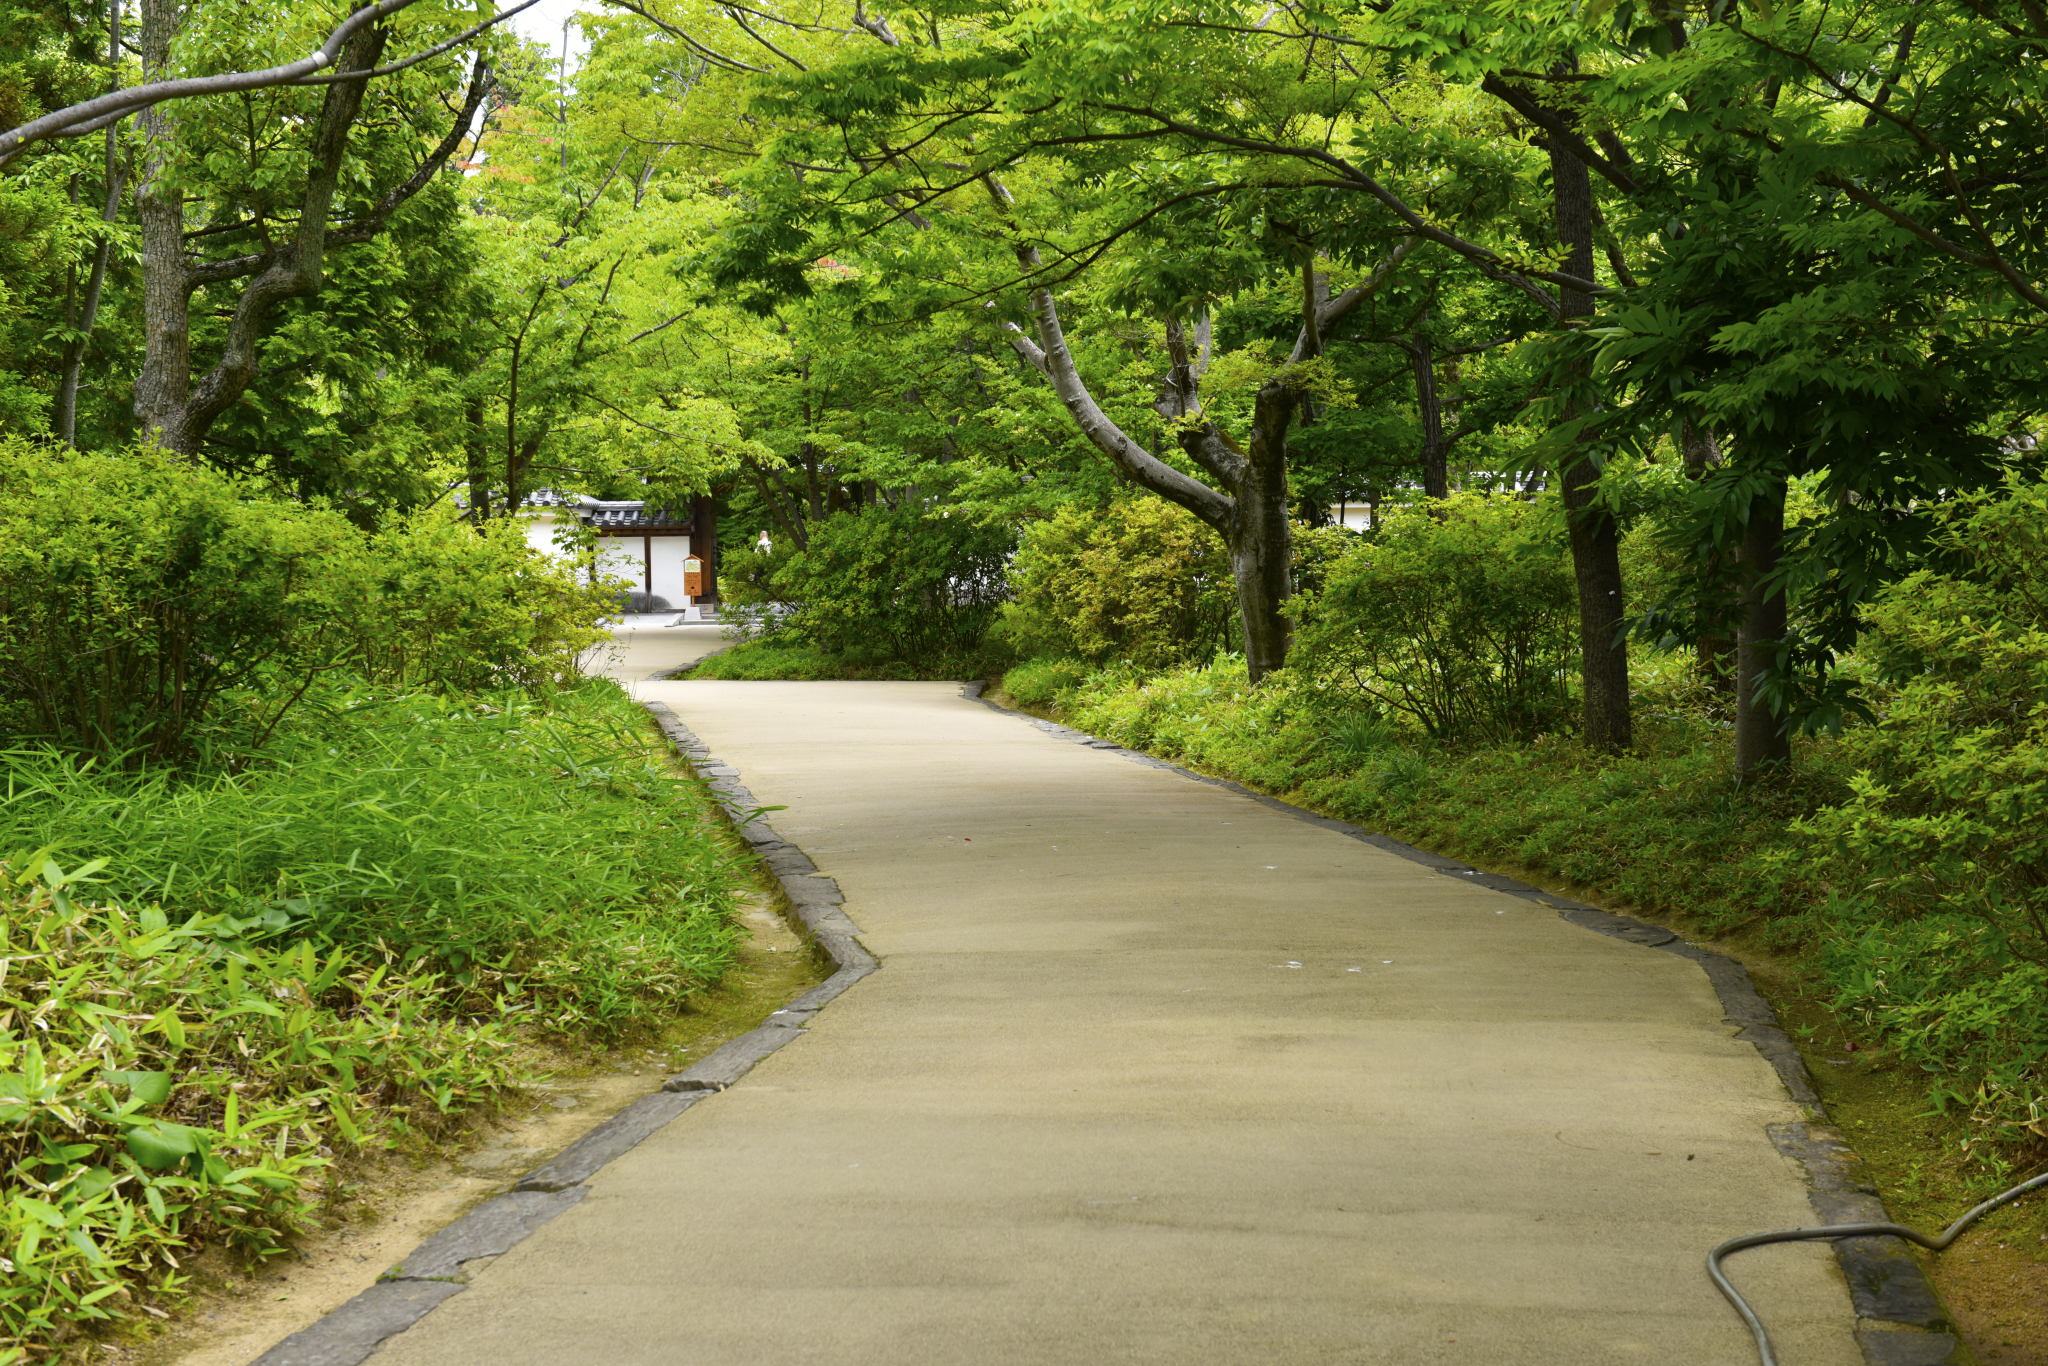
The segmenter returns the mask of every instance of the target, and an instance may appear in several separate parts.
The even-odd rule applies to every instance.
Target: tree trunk
[[[1718,626],[1700,630],[1695,641],[1696,671],[1702,682],[1711,692],[1726,697],[1735,694],[1735,671],[1732,663],[1737,641],[1731,632]],[[1701,480],[1721,459],[1718,444],[1710,432],[1687,419],[1680,422],[1680,444],[1684,470],[1688,479]],[[1718,553],[1707,561],[1705,577],[1709,583],[1717,581],[1723,561]]]
[[[1240,609],[1248,671],[1254,684],[1285,664],[1291,645],[1291,623],[1280,609],[1291,595],[1291,530],[1286,501],[1286,435],[1301,395],[1289,385],[1269,380],[1256,394],[1250,445],[1243,475],[1232,487],[1235,506],[1226,537]]]
[[[469,517],[479,528],[488,523],[492,516],[490,446],[482,398],[471,398],[467,404],[466,415],[468,434],[466,443],[468,500]]]
[[[1783,535],[1786,484],[1781,476],[1751,502],[1739,553],[1743,579],[1742,598],[1743,611],[1736,652],[1737,678],[1736,742],[1738,774],[1751,778],[1767,767],[1790,761],[1790,740],[1782,721],[1758,696],[1760,678],[1776,666],[1778,645],[1785,635],[1788,609],[1782,587],[1767,586],[1765,580],[1776,567]]]
[[[1210,322],[1205,316],[1190,337],[1174,318],[1167,325],[1169,364],[1154,410],[1175,424],[1175,437],[1187,456],[1216,486],[1173,469],[1129,436],[1104,412],[1077,371],[1051,291],[1041,288],[1028,295],[1039,343],[1014,328],[1010,343],[1023,359],[1046,378],[1078,428],[1123,477],[1190,511],[1222,537],[1229,552],[1245,631],[1248,670],[1254,684],[1285,663],[1292,632],[1281,608],[1291,592],[1291,533],[1286,500],[1286,433],[1305,394],[1293,381],[1279,376],[1266,382],[1256,394],[1249,453],[1230,440],[1204,413],[1198,389],[1209,358]],[[1419,239],[1407,238],[1363,281],[1325,301],[1310,258],[1303,267],[1302,327],[1289,363],[1298,363],[1319,353],[1328,329],[1378,290]],[[1040,269],[1037,248],[1017,243],[1013,252],[1027,272]],[[990,176],[985,181],[1000,213],[1008,213],[1009,196]]]
[[[1579,605],[1582,664],[1583,724],[1586,744],[1599,748],[1628,748],[1632,738],[1626,641],[1622,629],[1625,608],[1619,556],[1619,527],[1597,499],[1599,472],[1589,452],[1575,452],[1560,463],[1560,493],[1566,508]],[[1593,279],[1592,195],[1588,167],[1555,143],[1550,152],[1559,240],[1569,251],[1563,271],[1580,279]],[[1561,321],[1592,315],[1593,299],[1582,291],[1561,290]]]
[[[381,231],[393,212],[438,174],[470,126],[492,82],[481,56],[473,69],[468,98],[449,135],[373,208],[332,234],[330,224],[348,140],[374,67],[388,38],[388,28],[373,22],[356,31],[341,48],[334,70],[366,75],[327,84],[307,149],[307,178],[291,239],[248,258],[190,265],[185,254],[183,196],[166,181],[177,133],[169,102],[148,107],[142,115],[146,146],[136,192],[144,274],[145,360],[135,386],[134,412],[160,445],[189,459],[195,456],[211,424],[240,398],[259,373],[257,347],[270,314],[286,299],[319,294],[324,280],[324,254],[330,246],[365,242]],[[250,276],[228,321],[221,358],[195,386],[191,377],[189,323],[191,297],[200,284],[221,284]],[[162,78],[183,9],[181,0],[142,0],[142,53],[146,80]]]
[[[136,191],[144,282],[145,359],[134,388],[134,410],[143,427],[166,449],[184,454],[190,450],[183,419],[190,388],[189,303],[193,285],[184,264],[184,216],[182,191],[166,182],[177,125],[169,102],[147,107],[142,115],[145,146]],[[179,0],[141,0],[141,53],[144,83],[167,79],[169,51],[183,13]]]
[[[1442,405],[1436,381],[1433,347],[1426,339],[1399,343],[1409,354],[1413,365],[1418,409],[1422,430],[1420,457],[1425,495],[1433,499],[1447,499],[1449,491]]]
[[[694,501],[692,517],[692,555],[701,560],[701,599],[714,602],[718,600],[717,572],[718,564],[717,516],[715,497],[698,496]]]

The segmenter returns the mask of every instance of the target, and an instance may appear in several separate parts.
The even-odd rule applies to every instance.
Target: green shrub
[[[1485,741],[1525,738],[1569,725],[1569,684],[1576,662],[1576,598],[1561,529],[1547,507],[1504,496],[1461,494],[1426,507],[1397,509],[1386,517],[1377,536],[1362,540],[1325,567],[1325,587],[1297,600],[1297,653],[1290,663],[1338,708],[1367,705],[1406,716],[1439,741]]]
[[[251,494],[227,476],[180,463],[153,446],[96,456],[14,440],[0,444],[0,725],[74,749],[143,761],[185,757],[230,692],[269,693],[276,707],[248,733],[259,741],[299,691],[324,671],[342,669],[393,686],[455,690],[569,683],[606,607],[602,592],[577,582],[574,566],[532,553],[509,518],[479,533],[445,509],[424,511],[368,536],[335,512]]]
[[[1799,825],[1817,855],[1840,868],[1844,888],[1825,917],[1835,933],[1827,961],[1843,1007],[1864,1012],[1887,1029],[1916,1061],[1945,1074],[1944,1097],[1968,1102],[1979,1120],[2010,1142],[2024,1133],[2048,1140],[2048,484],[2013,483],[1996,494],[1967,500],[1941,537],[1959,572],[1921,571],[1888,590],[1868,613],[1866,647],[1880,711],[1877,725],[1848,732],[1842,752],[1856,770],[1850,799]]]
[[[979,524],[962,515],[907,506],[838,513],[811,529],[808,544],[775,573],[771,586],[796,609],[784,627],[787,634],[858,666],[901,664],[917,672],[979,671],[975,662],[1007,592],[1002,571],[1011,546],[1008,532]]]
[[[1087,662],[1076,659],[1041,659],[1028,661],[1008,671],[1001,680],[1000,689],[1024,706],[1045,709],[1055,706],[1062,693],[1079,685],[1092,671]]]
[[[349,557],[358,534],[337,514],[291,505],[244,501],[227,478],[179,464],[153,446],[113,455],[83,455],[13,439],[0,445],[0,706],[10,730],[46,735],[69,747],[161,757],[179,752],[225,690],[258,683],[275,671],[293,671],[345,648],[325,602],[325,568]]]
[[[720,652],[703,659],[689,669],[687,676],[692,679],[753,681],[776,680],[812,681],[845,678],[851,672],[847,666],[814,646],[799,643],[784,636],[772,634],[764,637],[742,640]]]
[[[358,545],[353,565],[333,569],[337,590],[330,593],[337,627],[347,634],[339,662],[380,685],[454,692],[571,686],[581,679],[578,657],[605,637],[597,622],[614,610],[611,590],[592,585],[574,562],[533,553],[516,518],[499,518],[478,529],[443,506],[407,516]]]
[[[1155,496],[1136,494],[1115,499],[1106,509],[1072,503],[1027,530],[1009,572],[1015,596],[1003,629],[1022,654],[1071,655],[1099,663],[1112,659],[1145,671],[1208,660],[1228,646],[1236,619],[1234,589],[1227,557],[1218,537],[1191,514]]]

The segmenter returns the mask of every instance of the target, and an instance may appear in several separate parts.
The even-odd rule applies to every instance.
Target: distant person
[[[768,554],[772,552],[772,546],[769,532],[764,529],[760,534],[756,547],[757,553]]]

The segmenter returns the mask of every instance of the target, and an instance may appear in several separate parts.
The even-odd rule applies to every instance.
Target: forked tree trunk
[[[1787,603],[1782,589],[1765,582],[1777,566],[1783,536],[1786,481],[1779,476],[1750,503],[1739,555],[1743,580],[1742,599],[1743,613],[1736,650],[1737,694],[1736,730],[1737,770],[1744,777],[1756,776],[1766,768],[1790,761],[1790,740],[1782,719],[1759,697],[1761,678],[1776,666],[1778,648],[1787,628]]]
[[[1175,319],[1167,320],[1169,364],[1155,409],[1173,424],[1178,445],[1214,485],[1170,467],[1120,429],[1100,407],[1078,372],[1051,292],[1040,288],[1029,295],[1038,343],[1012,327],[1011,346],[1048,380],[1079,429],[1124,477],[1191,512],[1221,536],[1229,553],[1245,639],[1248,673],[1255,684],[1285,664],[1291,644],[1291,625],[1281,609],[1291,594],[1291,530],[1286,501],[1286,434],[1307,394],[1286,371],[1267,381],[1256,394],[1248,448],[1228,438],[1205,413],[1198,392],[1208,361],[1208,321],[1204,319],[1191,339]],[[1327,330],[1380,288],[1419,240],[1407,237],[1366,279],[1330,299],[1316,282],[1312,258],[1303,267],[1303,323],[1290,364],[1318,355]],[[1018,244],[1014,254],[1028,273],[1041,267],[1036,248]],[[1008,193],[988,177],[987,186],[1000,211],[1008,212]]]
[[[1621,750],[1632,741],[1627,649],[1622,627],[1625,609],[1619,554],[1619,526],[1598,500],[1599,471],[1589,453],[1581,448],[1560,462],[1560,491],[1566,510],[1579,607],[1584,735],[1588,746]],[[1569,251],[1563,272],[1585,281],[1594,278],[1591,180],[1586,164],[1554,144],[1550,153],[1559,240]],[[1560,294],[1560,321],[1589,317],[1594,311],[1590,295],[1565,288]]]
[[[474,67],[467,99],[450,132],[408,178],[337,232],[330,225],[348,140],[389,30],[369,23],[344,42],[335,71],[367,74],[326,84],[320,112],[311,127],[305,187],[290,237],[245,258],[194,264],[187,259],[183,191],[168,179],[178,131],[170,102],[149,106],[142,115],[146,144],[136,190],[144,279],[145,359],[134,389],[134,411],[145,429],[167,450],[194,459],[212,423],[239,399],[259,374],[258,344],[272,312],[287,299],[318,294],[323,286],[325,253],[330,247],[364,242],[381,232],[390,215],[438,173],[470,127],[492,81],[480,55]],[[221,357],[195,384],[191,372],[189,317],[193,293],[201,286],[247,278],[226,325]],[[168,69],[170,48],[186,8],[180,0],[142,0],[141,46],[145,80],[162,79]]]
[[[1286,499],[1286,437],[1300,400],[1298,392],[1281,383],[1269,382],[1256,394],[1251,439],[1241,475],[1232,485],[1234,507],[1226,536],[1243,628],[1248,671],[1254,683],[1285,664],[1292,644],[1291,623],[1280,609],[1291,596],[1291,528]]]

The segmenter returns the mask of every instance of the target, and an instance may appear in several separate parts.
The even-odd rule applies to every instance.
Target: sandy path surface
[[[1692,962],[1580,930],[1541,906],[1474,887],[1214,787],[1056,738],[935,683],[638,683],[639,694],[667,702],[774,812],[772,823],[838,881],[882,969],[819,1014],[806,1035],[600,1172],[587,1199],[475,1275],[471,1286],[375,1353],[376,1366],[559,1363],[841,1364],[1346,1363],[1637,1363],[1750,1366],[1753,1348],[1700,1269],[1705,1247],[1731,1234],[1813,1221],[1799,1172],[1767,1141],[1765,1124],[1802,1118],[1767,1064],[1726,1026],[1709,982]],[[1860,1366],[1845,1287],[1822,1245],[1745,1252],[1738,1270],[1789,1364]]]

